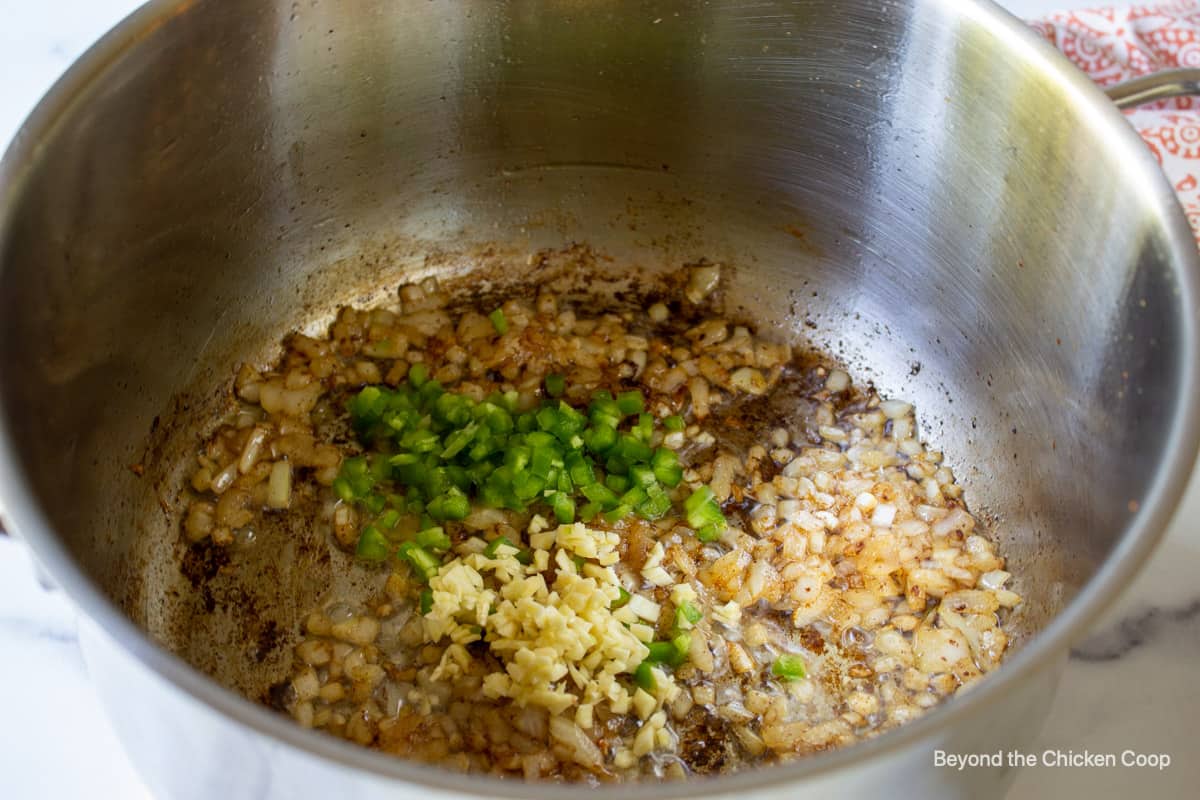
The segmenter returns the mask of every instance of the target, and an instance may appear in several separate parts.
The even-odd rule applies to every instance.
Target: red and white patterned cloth
[[[1200,0],[1178,0],[1166,3],[1056,13],[1028,23],[1100,85],[1106,86],[1137,76],[1174,67],[1200,67]],[[1184,97],[1162,101],[1125,112],[1130,121],[1149,146],[1174,187],[1200,244],[1200,98]]]

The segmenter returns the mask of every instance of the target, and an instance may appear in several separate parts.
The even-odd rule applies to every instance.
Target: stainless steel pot
[[[0,479],[9,521],[89,619],[83,635],[88,663],[118,731],[153,792],[164,797],[553,796],[556,787],[482,781],[393,760],[304,730],[203,675],[246,689],[247,613],[200,614],[178,576],[173,471],[239,359],[264,360],[284,330],[320,323],[336,305],[421,274],[486,266],[519,277],[518,254],[584,240],[619,264],[654,272],[703,256],[732,266],[731,304],[763,327],[828,348],[887,392],[912,399],[996,533],[1028,600],[1017,622],[1026,635],[1004,667],[974,690],[893,734],[844,750],[712,782],[624,788],[632,796],[998,795],[1007,784],[1007,771],[936,769],[932,751],[990,752],[1027,743],[1039,728],[1069,644],[1142,563],[1175,506],[1196,451],[1197,252],[1185,220],[1151,156],[1103,94],[1013,18],[978,0],[735,2],[389,2],[368,0],[240,3],[158,0],[133,15],[80,60],[36,109],[0,165]]]

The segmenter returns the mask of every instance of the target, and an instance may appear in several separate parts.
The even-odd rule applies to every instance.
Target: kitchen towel
[[[1179,0],[1167,3],[1053,13],[1028,23],[1102,87],[1134,77],[1174,67],[1200,67],[1200,0]],[[1200,244],[1200,98],[1186,97],[1166,100],[1124,112],[1153,152],[1176,191]]]

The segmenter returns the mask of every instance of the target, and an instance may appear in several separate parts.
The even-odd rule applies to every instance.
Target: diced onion
[[[581,728],[568,718],[560,716],[551,716],[549,720],[549,727],[551,737],[567,748],[575,762],[586,767],[600,767],[603,763],[603,756],[595,743]]]
[[[258,461],[262,448],[268,436],[268,430],[257,426],[250,434],[242,451],[238,464],[239,471],[243,474],[248,473]]]
[[[290,505],[292,486],[292,478],[290,464],[285,460],[280,460],[273,464],[268,480],[267,505],[275,509],[287,509]]]
[[[226,491],[233,482],[237,475],[238,465],[236,462],[232,462],[219,472],[211,481],[210,488],[213,493],[219,495]]]
[[[832,370],[828,376],[825,383],[825,387],[828,391],[836,393],[841,392],[850,387],[851,381],[849,375],[845,372],[841,370]]]
[[[885,400],[880,405],[880,410],[890,419],[894,420],[906,416],[912,412],[913,406],[909,403],[897,400]]]

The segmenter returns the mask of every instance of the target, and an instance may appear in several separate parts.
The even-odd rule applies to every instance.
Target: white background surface
[[[1172,753],[1175,764],[1163,774],[1134,770],[1026,769],[1019,776],[1012,798],[1074,797],[1119,798],[1195,797],[1200,789],[1200,756],[1195,721],[1200,714],[1200,703],[1193,681],[1200,671],[1200,620],[1192,609],[1200,595],[1194,568],[1200,564],[1200,535],[1191,521],[1200,518],[1200,489],[1196,481],[1156,559],[1082,649],[1087,657],[1071,661],[1045,733],[1028,747],[1037,753],[1046,748],[1118,752],[1126,747]],[[75,645],[75,614],[60,595],[44,592],[36,583],[28,556],[17,543],[0,537],[0,748],[0,798],[137,798],[146,796],[104,719]],[[139,4],[130,0],[0,0],[0,143],[6,143],[30,109],[63,70],[99,36]],[[1026,18],[1057,9],[1096,6],[1096,2],[1011,0],[1003,5]]]

